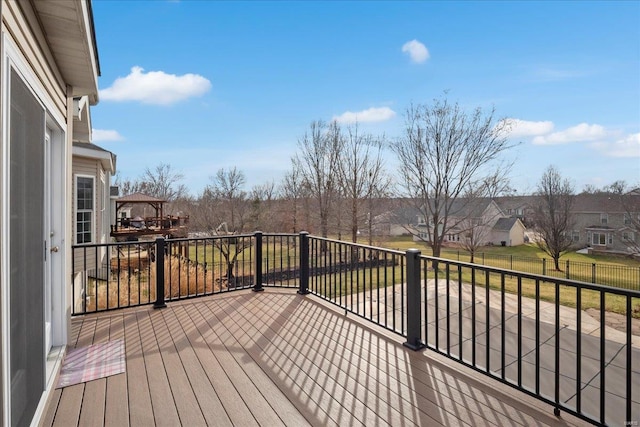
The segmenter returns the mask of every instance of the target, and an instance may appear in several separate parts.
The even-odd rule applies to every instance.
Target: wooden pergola
[[[119,198],[115,200],[116,214],[116,221],[111,227],[111,236],[120,239],[136,238],[145,235],[159,235],[172,236],[184,234],[184,225],[189,216],[182,218],[183,217],[168,215],[164,216],[164,204],[168,201],[160,199],[141,193],[134,193]],[[136,206],[134,205],[148,205],[153,209],[154,215],[150,216],[130,218],[131,217],[121,217],[120,214],[123,208]]]

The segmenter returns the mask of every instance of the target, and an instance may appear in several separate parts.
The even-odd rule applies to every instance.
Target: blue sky
[[[360,129],[392,139],[402,136],[405,109],[412,103],[427,103],[446,94],[466,108],[495,108],[498,116],[516,123],[510,138],[519,144],[506,154],[513,161],[512,184],[521,194],[532,192],[547,166],[553,164],[580,190],[587,184],[601,186],[620,180],[640,184],[640,2],[533,2],[366,2],[277,2],[93,0],[93,7],[101,70],[99,104],[91,109],[95,143],[117,154],[117,169],[123,178],[137,178],[147,168],[166,162],[185,176],[184,182],[196,196],[219,168],[238,167],[247,176],[247,188],[273,180],[277,183],[288,169],[298,141],[313,120],[338,120],[346,124],[357,117]],[[397,165],[390,152],[386,162],[392,172]]]

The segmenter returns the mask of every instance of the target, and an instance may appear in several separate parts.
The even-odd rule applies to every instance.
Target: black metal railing
[[[422,287],[421,334],[407,337],[410,343],[420,342],[431,351],[435,351],[552,405],[557,415],[562,410],[596,424],[618,425],[640,418],[640,391],[637,386],[640,382],[640,340],[633,342],[633,314],[640,310],[640,292],[545,276],[529,274],[429,257],[420,256],[419,270],[407,277],[419,277],[418,283],[408,282],[407,287]]]
[[[428,348],[552,405],[557,415],[563,410],[595,424],[619,425],[640,418],[640,338],[632,332],[640,310],[640,292],[545,276],[424,256],[415,249],[404,253],[310,236],[309,291],[339,306],[349,313],[353,313],[406,337],[405,346],[416,350]]]
[[[309,291],[316,295],[337,305],[344,309],[401,335],[406,335],[406,321],[405,256],[403,252],[317,237],[309,237]]]
[[[72,279],[73,315],[151,304],[162,306],[168,301],[190,298],[235,290],[251,288],[258,290],[264,286],[298,288],[300,275],[300,236],[287,234],[264,234],[257,232],[253,234],[173,239],[159,238],[155,240],[101,244],[77,245],[72,247],[73,275]]]
[[[244,289],[262,290],[266,287],[296,288],[300,294],[312,294],[406,338],[405,345],[412,349],[434,351],[552,405],[558,415],[562,410],[595,424],[620,425],[640,418],[640,338],[632,332],[639,327],[640,292],[554,277],[425,256],[417,250],[397,251],[300,234],[265,234],[258,232],[252,234],[186,239],[174,239],[99,245],[73,246],[73,276],[74,315],[145,304],[163,307],[169,301]]]

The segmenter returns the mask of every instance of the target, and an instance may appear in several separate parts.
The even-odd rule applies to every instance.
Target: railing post
[[[154,304],[155,309],[166,307],[165,298],[165,241],[163,237],[158,237],[156,240],[156,249],[155,247],[156,255],[156,300]]]
[[[300,253],[300,266],[299,287],[298,294],[305,295],[309,293],[308,287],[309,281],[309,233],[304,231],[299,233],[299,237],[300,241],[299,243]]]
[[[263,285],[262,268],[262,239],[263,235],[261,231],[256,231],[254,235],[255,241],[255,254],[254,277],[254,284],[253,291],[256,292],[264,291]]]
[[[425,345],[421,340],[421,279],[420,258],[421,252],[416,249],[408,249],[406,253],[407,305],[407,340],[403,345],[415,351],[423,349]]]
[[[570,261],[568,260],[566,260],[566,279],[570,279]]]

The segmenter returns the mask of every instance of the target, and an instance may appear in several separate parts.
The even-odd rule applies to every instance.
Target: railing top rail
[[[265,232],[261,234],[264,236],[262,237],[299,237],[300,233],[283,233],[269,232]]]
[[[425,255],[421,255],[421,258],[428,261],[436,261],[444,264],[448,264],[465,267],[472,268],[476,270],[487,271],[491,273],[496,273],[521,277],[523,278],[548,282],[555,283],[562,285],[577,287],[584,289],[599,291],[637,298],[640,298],[640,291],[613,287],[607,285],[597,284],[582,281],[572,280],[546,275],[534,274],[513,270],[459,261]]]
[[[89,249],[103,247],[119,247],[126,246],[147,245],[151,245],[155,244],[155,239],[153,240],[148,240],[128,241],[118,242],[96,243],[89,243],[75,244],[71,245],[72,250],[77,249]]]
[[[197,237],[191,237],[177,238],[165,239],[167,243],[172,242],[177,242],[196,241],[213,240],[211,239],[217,240],[233,238],[251,238],[255,237],[255,233],[251,233],[247,234],[238,234],[220,235]]]

